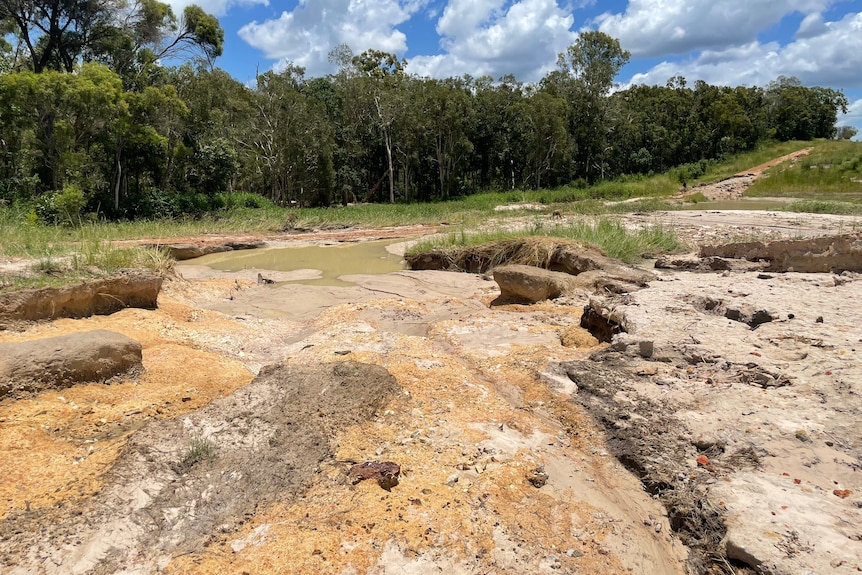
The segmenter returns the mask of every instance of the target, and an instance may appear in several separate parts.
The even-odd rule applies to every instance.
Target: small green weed
[[[184,457],[182,463],[184,467],[189,468],[200,462],[212,459],[216,456],[216,446],[211,440],[199,434],[193,437],[187,449]]]

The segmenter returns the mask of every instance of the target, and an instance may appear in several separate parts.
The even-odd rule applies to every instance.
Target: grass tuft
[[[182,461],[184,467],[189,468],[198,463],[204,461],[209,460],[214,458],[216,454],[216,446],[211,440],[201,435],[197,435],[192,438]]]

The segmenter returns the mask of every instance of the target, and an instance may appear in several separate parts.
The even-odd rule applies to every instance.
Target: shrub
[[[65,186],[61,192],[55,194],[53,203],[58,217],[62,223],[76,227],[81,225],[81,212],[87,202],[84,192],[76,185],[69,185]]]

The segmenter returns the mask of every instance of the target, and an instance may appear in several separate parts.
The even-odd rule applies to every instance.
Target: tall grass
[[[679,241],[674,231],[658,224],[636,229],[627,228],[617,220],[609,217],[601,217],[594,219],[584,219],[572,224],[560,225],[549,225],[538,221],[527,229],[517,230],[495,229],[474,233],[463,229],[444,235],[434,237],[417,243],[408,250],[408,256],[439,249],[469,247],[523,237],[535,237],[539,236],[565,239],[597,247],[610,257],[629,262],[656,255],[681,251],[684,247]]]
[[[862,203],[862,143],[847,141],[818,143],[811,153],[793,164],[785,163],[772,168],[749,188],[747,195],[754,197],[772,196],[777,197],[793,197],[808,200],[819,200],[829,202]],[[840,208],[838,204],[810,204],[822,210],[826,206]]]

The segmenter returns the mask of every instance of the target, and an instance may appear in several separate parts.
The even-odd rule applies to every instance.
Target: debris
[[[381,488],[389,492],[392,487],[399,485],[400,466],[393,462],[366,461],[366,462],[354,465],[350,470],[349,475],[352,479],[354,485],[364,480],[373,479],[377,481]]]
[[[539,488],[543,487],[547,483],[549,476],[545,470],[543,466],[540,465],[528,474],[528,480],[534,487]]]

